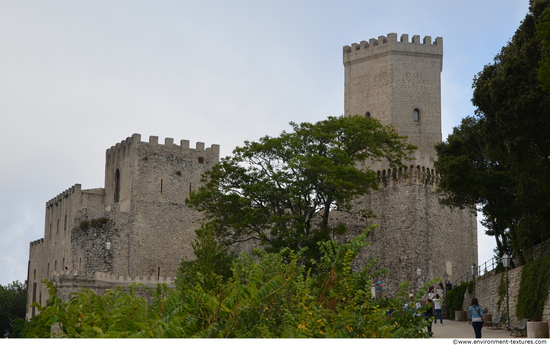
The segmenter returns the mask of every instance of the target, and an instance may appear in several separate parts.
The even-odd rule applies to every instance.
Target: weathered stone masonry
[[[219,159],[219,144],[205,149],[204,143],[197,143],[196,148],[190,148],[187,140],[180,141],[180,145],[174,144],[173,139],[167,138],[163,145],[158,143],[158,137],[151,136],[148,142],[142,142],[140,134],[135,134],[106,151],[105,188],[82,190],[80,185],[75,185],[47,203],[45,234],[44,238],[31,243],[29,265],[29,285],[28,306],[34,301],[44,304],[49,296],[41,282],[68,267],[71,275],[75,266],[81,272],[99,272],[128,277],[154,277],[158,281],[161,277],[174,276],[182,258],[192,259],[193,254],[191,244],[194,238],[194,230],[200,226],[200,214],[186,207],[185,200],[191,191],[197,189],[200,184],[201,174],[212,167]],[[28,308],[27,317],[32,317],[36,311]]]
[[[372,117],[380,120],[383,125],[393,125],[400,134],[408,137],[408,141],[418,147],[413,161],[405,162],[405,166],[393,171],[388,166],[388,161],[371,161],[361,165],[367,165],[378,173],[381,190],[359,198],[356,208],[360,210],[372,210],[377,217],[373,220],[347,219],[346,222],[352,230],[347,236],[352,236],[363,230],[367,224],[377,223],[381,227],[372,231],[368,239],[372,243],[359,256],[356,264],[363,267],[370,259],[377,258],[376,268],[386,268],[390,271],[381,278],[388,294],[395,293],[400,282],[411,281],[414,288],[434,278],[442,277],[446,271],[451,277],[463,275],[477,259],[477,224],[474,209],[452,210],[439,204],[436,189],[439,177],[434,169],[434,162],[438,159],[433,146],[441,142],[441,88],[440,75],[442,70],[443,40],[440,36],[434,40],[428,35],[422,40],[416,34],[409,43],[409,36],[404,34],[398,39],[395,33],[343,47],[343,62],[345,69],[345,114]],[[415,272],[419,267],[422,273],[418,278]]]

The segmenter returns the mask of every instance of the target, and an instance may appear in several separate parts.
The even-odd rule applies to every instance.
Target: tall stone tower
[[[477,224],[474,210],[455,210],[439,205],[435,191],[438,183],[438,176],[433,163],[437,158],[434,145],[441,142],[441,88],[440,75],[442,70],[443,40],[440,36],[433,41],[429,35],[421,41],[418,35],[413,36],[411,43],[407,34],[402,35],[399,41],[395,33],[343,47],[343,61],[345,68],[345,112],[347,116],[356,114],[378,119],[385,125],[392,125],[413,144],[418,146],[414,160],[393,171],[388,166],[387,162],[366,162],[372,169],[378,172],[381,190],[364,197],[358,202],[358,209],[372,210],[377,217],[366,222],[381,225],[370,234],[371,245],[360,255],[357,265],[363,265],[372,258],[378,258],[377,268],[389,268],[388,274],[380,278],[391,293],[395,293],[400,282],[411,281],[414,290],[427,281],[442,276],[447,272],[451,277],[463,275],[477,259]],[[364,221],[351,219],[350,224],[351,234],[362,231],[366,225]]]
[[[397,41],[397,33],[390,34],[349,46],[345,46],[343,58],[345,69],[345,115],[360,114],[378,119],[385,125],[393,124],[401,134],[409,137],[409,142],[419,147],[418,152],[424,155],[435,156],[434,145],[441,142],[441,89],[440,74],[442,70],[443,41],[440,36],[432,43],[430,36],[424,37],[422,45],[418,35],[413,36],[412,42],[408,42],[408,35],[404,34]]]

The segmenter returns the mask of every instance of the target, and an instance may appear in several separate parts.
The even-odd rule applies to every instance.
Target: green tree
[[[2,337],[8,337],[12,330],[15,320],[20,319],[25,319],[26,312],[27,290],[26,286],[18,281],[15,281],[5,286],[0,285],[0,329]]]
[[[10,338],[49,338],[51,331],[51,319],[46,315],[40,314],[35,316],[29,321],[22,319],[15,319],[13,327],[12,332],[9,333]]]
[[[183,284],[189,286],[193,286],[199,283],[208,290],[216,288],[219,284],[220,279],[226,280],[232,276],[231,266],[233,261],[236,257],[233,253],[228,253],[227,248],[219,243],[216,239],[211,224],[203,224],[201,228],[195,231],[196,235],[195,239],[192,243],[193,252],[196,258],[195,260],[182,260],[177,276],[178,284]]]
[[[509,229],[514,228],[517,215],[516,199],[513,192],[514,184],[507,165],[499,161],[490,159],[489,148],[486,139],[486,120],[467,116],[462,121],[459,127],[454,128],[447,141],[436,146],[436,150],[439,158],[435,165],[442,178],[438,187],[442,197],[439,201],[444,205],[461,208],[471,207],[477,205],[484,217],[482,223],[487,229],[486,234],[495,237],[498,253],[510,252]]]
[[[334,209],[350,212],[353,199],[378,188],[375,172],[368,168],[359,169],[356,163],[370,159],[377,160],[388,159],[390,166],[400,166],[403,160],[408,159],[416,147],[406,143],[406,138],[399,136],[396,130],[388,126],[382,126],[377,120],[360,116],[343,117],[329,117],[329,119],[312,124],[308,123],[292,124],[293,132],[284,132],[278,137],[263,137],[257,142],[247,142],[233,151],[233,156],[224,158],[203,176],[206,184],[190,195],[187,201],[188,205],[204,213],[207,222],[214,230],[218,239],[225,245],[256,239],[269,252],[277,252],[286,247],[295,250],[309,248],[310,257],[320,259],[320,253],[315,244],[319,241],[328,241],[334,234],[346,232],[343,224],[333,227],[329,226],[329,212]]]
[[[436,167],[443,180],[440,187],[444,194],[444,202],[455,206],[468,207],[478,204],[484,215],[489,235],[496,236],[498,256],[509,250],[522,263],[529,260],[532,247],[550,237],[550,142],[550,94],[544,91],[539,80],[539,65],[547,58],[541,37],[543,18],[550,5],[550,0],[530,1],[530,10],[512,38],[495,58],[493,63],[486,65],[474,80],[473,104],[477,107],[475,118],[467,118],[449,137],[446,142],[437,146],[439,158]],[[537,24],[541,30],[537,34]]]
[[[538,34],[538,38],[542,43],[544,49],[543,52],[543,60],[539,62],[540,65],[538,71],[538,75],[541,86],[545,91],[550,93],[550,8],[546,8],[543,14],[543,20],[536,25],[536,29]]]

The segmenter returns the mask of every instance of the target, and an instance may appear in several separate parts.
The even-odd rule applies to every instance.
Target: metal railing
[[[496,268],[499,263],[499,262],[496,261],[494,257],[489,260],[483,263],[477,267],[476,279],[477,278],[479,278],[492,271]],[[464,282],[468,283],[471,279],[472,275],[470,271],[465,274],[454,280],[453,286],[456,286]]]

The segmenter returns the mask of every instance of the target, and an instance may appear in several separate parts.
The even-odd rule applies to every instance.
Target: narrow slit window
[[[120,172],[118,168],[115,173],[115,184],[114,199],[114,203],[118,203],[120,199]]]

